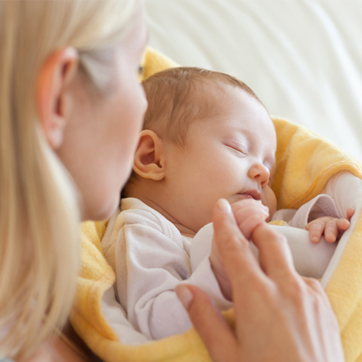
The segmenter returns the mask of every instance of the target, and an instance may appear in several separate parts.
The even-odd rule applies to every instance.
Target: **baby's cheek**
[[[270,221],[277,209],[277,200],[275,195],[271,188],[268,186],[265,187],[262,197],[262,203],[269,208],[269,216],[267,220],[268,221]]]

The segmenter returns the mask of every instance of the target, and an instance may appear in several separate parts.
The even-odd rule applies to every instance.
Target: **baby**
[[[196,68],[174,68],[156,74],[143,82],[149,105],[135,155],[132,174],[122,193],[121,208],[109,221],[102,245],[105,257],[116,272],[115,294],[133,327],[150,339],[158,339],[183,332],[191,327],[191,323],[174,290],[177,285],[184,282],[198,286],[209,294],[222,311],[232,306],[226,284],[215,277],[221,267],[217,262],[217,250],[211,247],[212,234],[205,231],[212,218],[212,209],[219,198],[226,198],[232,205],[235,218],[245,236],[249,238],[256,225],[276,215],[279,220],[282,213],[292,226],[309,229],[311,242],[318,242],[323,234],[328,242],[335,242],[341,233],[349,227],[349,220],[353,213],[352,209],[347,210],[347,219],[340,219],[332,200],[328,195],[321,195],[297,211],[288,210],[276,212],[276,197],[271,188],[271,181],[275,171],[276,133],[271,119],[263,104],[248,86],[235,78],[225,74]],[[202,245],[205,236],[209,241],[207,252]],[[328,216],[323,213],[325,203],[331,211]],[[203,250],[200,258],[200,245]]]

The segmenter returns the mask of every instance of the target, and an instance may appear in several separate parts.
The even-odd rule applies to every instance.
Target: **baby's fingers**
[[[355,212],[355,209],[351,207],[352,208],[348,208],[346,212],[347,216],[346,217],[348,221],[350,221]]]
[[[350,221],[346,219],[337,219],[337,226],[340,231],[345,231],[349,228],[350,224]]]
[[[246,237],[250,236],[250,231],[257,226],[254,222],[250,228],[245,221],[249,219],[252,220],[260,220],[264,221],[268,218],[269,214],[268,208],[258,201],[254,200],[248,200],[243,200],[238,202],[231,205],[234,216],[237,223],[239,227]],[[245,225],[247,225],[245,230],[244,227]]]
[[[332,243],[336,241],[338,236],[339,230],[339,225],[343,225],[345,224],[340,222],[342,221],[346,221],[349,223],[346,219],[332,219],[326,223],[324,234],[325,240],[330,243]]]
[[[309,231],[309,233],[310,241],[314,243],[318,243],[320,240],[323,233],[325,229],[326,224],[325,221],[324,221],[320,219],[317,219],[307,224],[305,228]]]
[[[252,234],[256,227],[263,223],[265,220],[265,216],[260,214],[252,214],[240,223],[238,223],[239,228],[247,240],[250,240]]]

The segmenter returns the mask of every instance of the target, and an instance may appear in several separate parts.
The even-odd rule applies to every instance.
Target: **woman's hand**
[[[259,201],[252,199],[243,199],[232,204],[231,207],[236,223],[244,237],[249,240],[256,227],[262,223],[269,217],[269,209]],[[230,280],[226,272],[222,258],[218,249],[216,240],[215,233],[212,242],[211,252],[209,257],[211,266],[214,274],[219,284],[219,286],[225,298],[232,301],[232,290]]]
[[[188,312],[195,328],[203,340],[213,360],[217,362],[239,361],[252,362],[276,361],[281,362],[316,361],[331,362],[344,361],[337,320],[334,315],[328,299],[319,282],[313,279],[303,278],[297,274],[294,268],[290,251],[285,238],[275,232],[265,223],[259,225],[252,234],[251,238],[259,250],[260,265],[251,252],[249,242],[244,238],[235,221],[229,204],[224,200],[219,200],[214,210],[213,218],[216,242],[231,284],[235,311],[235,332],[231,329],[207,295],[193,286],[180,285],[176,291]]]

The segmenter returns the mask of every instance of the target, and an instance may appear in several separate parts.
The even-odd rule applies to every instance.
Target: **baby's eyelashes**
[[[244,150],[238,147],[239,148],[229,145],[226,146],[228,147],[237,153],[241,156],[243,157],[247,156],[248,153]]]
[[[250,147],[247,141],[246,142],[242,140],[236,139],[226,139],[228,140],[223,140],[223,144],[230,149],[236,152],[237,153],[245,156],[249,154],[250,148],[248,147]]]

